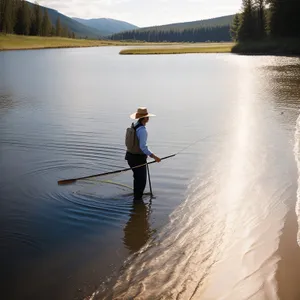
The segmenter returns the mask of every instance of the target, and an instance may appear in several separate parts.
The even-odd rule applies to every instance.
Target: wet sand
[[[289,212],[286,217],[285,225],[281,235],[280,240],[278,254],[280,256],[280,260],[278,264],[278,269],[276,275],[276,279],[278,283],[278,295],[280,300],[299,300],[300,296],[300,286],[299,282],[300,274],[300,251],[299,246],[297,242],[297,238],[298,226],[296,214],[292,206]],[[296,202],[296,196],[293,200],[294,200],[294,206]]]

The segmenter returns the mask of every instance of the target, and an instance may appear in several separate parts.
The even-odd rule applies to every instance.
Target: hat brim
[[[134,114],[130,115],[130,118],[134,120],[136,120],[142,118],[150,117],[154,117],[157,115],[153,114],[149,114],[141,116],[140,116],[136,113],[132,113]]]

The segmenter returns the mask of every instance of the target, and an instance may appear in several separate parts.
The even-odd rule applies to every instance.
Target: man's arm
[[[147,139],[148,135],[145,127],[141,127],[136,131],[139,142],[140,149],[142,150],[144,154],[154,159],[155,159],[156,162],[160,162],[161,160],[161,159],[151,152],[148,148],[147,143]]]

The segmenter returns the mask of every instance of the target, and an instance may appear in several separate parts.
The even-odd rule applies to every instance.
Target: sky
[[[94,18],[110,18],[128,22],[140,27],[159,25],[182,22],[199,20],[233,14],[239,11],[242,0],[39,0],[38,2],[40,5],[55,9],[64,14],[70,17],[75,17],[87,19]],[[28,0],[31,2],[36,2],[33,0]]]

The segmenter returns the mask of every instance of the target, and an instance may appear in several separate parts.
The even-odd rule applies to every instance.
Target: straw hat
[[[138,108],[136,113],[134,113],[131,115],[130,116],[131,119],[138,119],[147,117],[151,117],[156,116],[156,115],[148,113],[148,111],[146,107],[141,107],[139,108]]]

